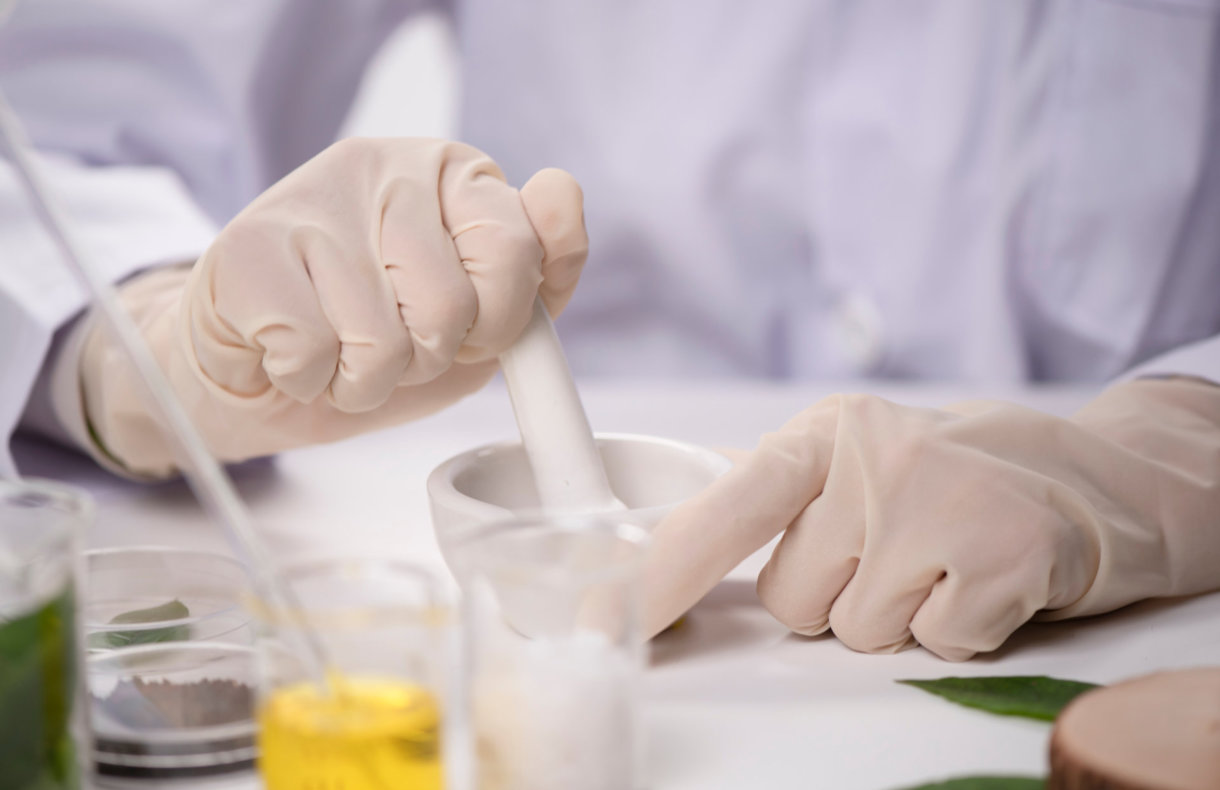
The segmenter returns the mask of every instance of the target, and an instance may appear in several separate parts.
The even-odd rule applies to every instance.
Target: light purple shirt
[[[1220,8],[1218,0],[908,0],[645,1],[467,0],[454,8],[462,60],[461,137],[492,154],[517,186],[542,166],[566,167],[584,186],[592,252],[581,285],[558,327],[577,372],[638,376],[900,377],[979,381],[1106,380],[1159,353],[1220,333]],[[195,257],[218,227],[264,188],[333,140],[370,58],[399,22],[428,4],[371,0],[31,0],[20,5],[0,37],[0,83],[51,163],[53,177],[88,241],[115,278],[147,265]],[[23,208],[11,176],[0,168],[0,365],[6,374],[0,401],[0,431],[14,426],[53,331],[79,308],[82,298]],[[1173,363],[1220,381],[1220,343],[1214,340]]]

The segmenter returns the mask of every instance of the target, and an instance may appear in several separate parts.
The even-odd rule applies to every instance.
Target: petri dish
[[[155,546],[137,546],[86,551],[85,589],[83,618],[86,645],[91,653],[152,643],[187,641],[204,641],[251,644],[250,620],[241,603],[247,577],[243,565],[231,556],[204,551]]]
[[[95,740],[94,754],[99,774],[113,784],[118,780],[203,777],[253,769],[256,752],[255,716],[257,667],[252,646],[199,642],[172,642],[129,647],[92,654],[87,660],[92,729]]]

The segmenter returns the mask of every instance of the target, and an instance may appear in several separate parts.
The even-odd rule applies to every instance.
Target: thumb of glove
[[[520,190],[522,202],[528,218],[544,250],[542,269],[543,281],[539,289],[539,293],[552,317],[558,316],[570,299],[588,254],[588,242],[583,213],[583,194],[576,180],[567,172],[559,169],[549,168],[537,172]]]

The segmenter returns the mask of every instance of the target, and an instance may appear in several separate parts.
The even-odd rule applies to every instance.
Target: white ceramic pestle
[[[585,413],[552,322],[541,299],[537,297],[530,321],[516,342],[499,357],[525,452],[532,468],[542,508],[561,513],[577,513],[625,509],[612,492]]]

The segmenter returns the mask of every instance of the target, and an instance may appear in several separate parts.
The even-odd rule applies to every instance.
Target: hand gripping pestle
[[[541,299],[536,297],[530,321],[515,343],[499,357],[524,448],[533,472],[541,507],[557,513],[584,513],[626,509],[612,492],[585,413],[552,322]]]

